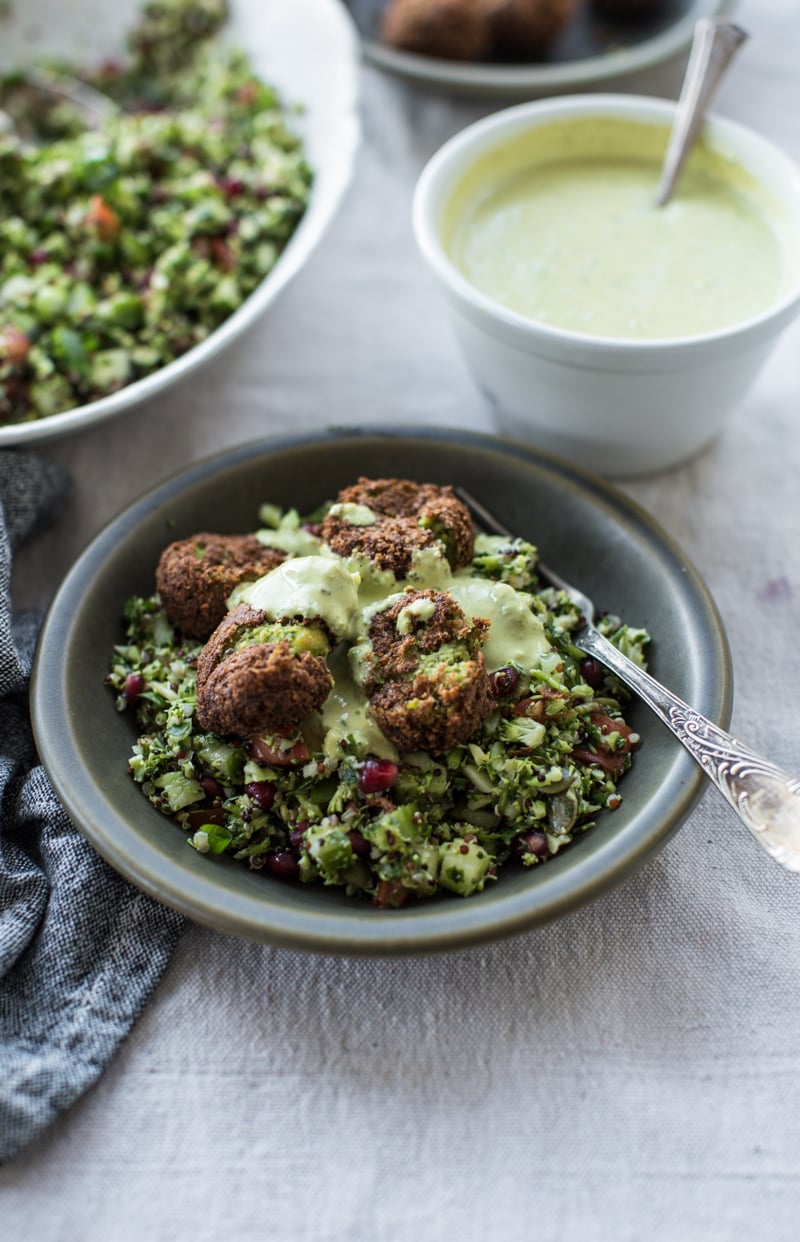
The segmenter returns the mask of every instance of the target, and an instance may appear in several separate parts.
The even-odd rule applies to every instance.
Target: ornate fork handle
[[[699,764],[759,842],[775,860],[791,871],[800,872],[800,782],[745,746],[698,712],[628,659],[593,627],[588,625],[573,639],[579,647],[602,662],[647,703]]]
[[[584,628],[572,636],[576,645],[608,667],[646,703],[688,751],[760,843],[774,859],[790,871],[800,872],[800,782],[754,752],[702,715],[631,661],[598,632],[590,620],[595,614],[591,600],[540,562],[539,568],[543,581],[568,593],[584,615]],[[462,487],[456,491],[483,527],[512,540],[514,534]]]

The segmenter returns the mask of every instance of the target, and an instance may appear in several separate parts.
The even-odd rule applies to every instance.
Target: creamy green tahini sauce
[[[470,618],[482,617],[490,621],[490,631],[482,649],[487,669],[491,671],[510,663],[518,663],[524,667],[537,667],[542,654],[550,649],[542,624],[532,613],[524,597],[508,585],[473,576],[465,569],[453,574],[446,559],[432,549],[420,549],[412,557],[412,568],[407,578],[397,581],[392,574],[362,566],[363,575],[358,595],[364,605],[362,613],[362,634],[366,634],[373,616],[401,598],[406,587],[444,591],[452,595]],[[398,631],[408,632],[412,609],[419,613],[419,605],[414,605],[402,610],[398,619]],[[354,655],[356,670],[360,661],[357,651]],[[348,563],[352,567],[352,557]]]
[[[742,167],[702,147],[696,148],[672,201],[664,208],[654,206],[665,130],[625,121],[578,121],[552,125],[556,137],[533,135],[528,152],[519,141],[477,165],[454,194],[445,219],[444,242],[453,261],[479,291],[525,317],[584,334],[637,339],[658,339],[705,333],[754,316],[778,301],[795,254],[788,263],[773,209]]]
[[[417,590],[447,590],[452,575],[449,564],[436,547],[432,546],[414,550],[411,567],[406,578],[397,579],[391,570],[383,570],[363,556],[356,554],[343,558],[342,562],[353,576],[357,584],[358,598],[362,613],[361,630],[365,633],[375,610],[389,603],[390,598],[395,598],[409,586]]]
[[[353,678],[346,648],[340,644],[328,658],[328,665],[334,680],[334,685],[322,708],[321,715],[324,737],[323,750],[328,757],[335,758],[339,751],[339,744],[350,735],[370,753],[382,758],[397,759],[397,751],[384,735],[370,714],[368,701]]]
[[[362,558],[351,557],[344,560],[328,555],[292,557],[256,581],[236,589],[228,604],[247,602],[273,618],[300,616],[323,619],[336,637],[354,643],[348,648],[341,642],[327,659],[335,683],[321,711],[325,753],[334,756],[342,739],[352,735],[360,745],[380,757],[395,758],[397,753],[371,718],[368,702],[359,684],[362,679],[364,656],[369,650],[367,635],[373,615],[402,597],[406,587],[449,592],[470,618],[484,617],[491,625],[483,650],[487,671],[515,662],[525,668],[538,666],[543,656],[551,650],[541,622],[533,615],[523,596],[505,584],[471,576],[466,569],[453,574],[447,561],[435,548],[415,551],[408,576],[401,581]],[[427,601],[416,601],[400,612],[400,634],[412,628],[414,616],[428,620],[434,609]]]
[[[430,599],[417,599],[401,609],[397,618],[396,627],[398,634],[405,635],[412,633],[417,622],[430,620],[435,611],[435,601]]]
[[[288,559],[266,575],[238,590],[234,595],[237,602],[246,602],[264,611],[268,617],[275,619],[298,616],[322,619],[337,637],[355,637],[359,630],[359,608],[356,582],[342,561],[322,556],[305,556]]]
[[[486,617],[490,622],[489,634],[482,649],[487,669],[491,671],[512,663],[518,664],[525,668],[538,667],[542,655],[551,650],[542,623],[531,611],[524,598],[509,585],[485,579],[471,577],[464,571],[454,574],[449,591],[468,617]]]
[[[293,556],[319,555],[319,540],[311,533],[301,528],[266,529],[258,532],[258,541],[267,546],[282,550]]]
[[[334,503],[330,508],[329,515],[338,517],[343,521],[351,525],[362,527],[374,525],[377,520],[376,514],[367,506],[351,502]]]

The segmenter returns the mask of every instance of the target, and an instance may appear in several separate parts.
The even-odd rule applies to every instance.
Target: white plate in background
[[[338,0],[231,0],[231,18],[223,37],[246,50],[261,78],[277,87],[286,105],[300,108],[291,123],[301,135],[315,176],[308,209],[272,271],[239,308],[205,340],[155,372],[106,397],[37,421],[0,425],[0,447],[62,437],[127,411],[193,372],[242,334],[271,304],[306,261],[329,225],[350,178],[359,135],[357,111],[358,38],[350,17]],[[142,0],[11,0],[11,16],[0,16],[0,72],[49,56],[90,67],[123,52],[125,32],[133,26],[144,5]]]

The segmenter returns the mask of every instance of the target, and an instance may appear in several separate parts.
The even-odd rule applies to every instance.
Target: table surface
[[[713,791],[662,853],[622,887],[556,924],[502,944],[427,959],[368,961],[316,957],[240,942],[190,924],[149,1008],[99,1084],[0,1176],[3,1236],[55,1240],[323,1240],[542,1238],[569,1242],[756,1238],[795,1242],[800,1216],[800,883],[764,856]],[[211,368],[138,414],[40,450],[70,468],[78,487],[58,526],[17,558],[15,603],[43,606],[70,564],[101,525],[152,483],[215,450],[267,434],[373,421],[492,429],[492,412],[471,383],[413,243],[408,213],[412,184],[429,153],[488,106],[425,95],[364,68],[362,106],[364,140],[351,191],[322,247],[266,320]],[[800,574],[799,323],[787,334],[721,439],[692,464],[662,476],[623,485],[676,539],[706,578],[728,628],[736,682],[733,731],[786,768],[800,769],[796,720],[800,677],[796,643]],[[717,110],[748,123],[800,159],[800,6],[796,0],[743,0],[738,15],[753,36],[720,94]],[[676,94],[680,72],[673,66],[637,84],[648,93]]]

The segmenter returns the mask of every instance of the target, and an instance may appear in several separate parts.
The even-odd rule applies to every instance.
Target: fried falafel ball
[[[517,60],[526,60],[542,53],[566,27],[575,15],[577,8],[577,0],[479,0],[489,18],[492,36],[493,50],[506,59]]]
[[[439,755],[466,741],[494,707],[481,647],[490,624],[482,619],[470,620],[450,595],[432,590],[406,590],[399,599],[373,617],[369,631],[370,650],[364,658],[364,689],[369,698],[371,713],[384,735],[402,752],[421,751]]]
[[[367,527],[351,525],[333,516],[328,516],[322,524],[322,538],[337,555],[344,557],[357,554],[376,564],[380,569],[393,572],[396,578],[403,578],[411,569],[413,554],[416,550],[433,546],[436,541],[432,535],[418,526],[415,520],[407,518],[388,519]]]
[[[373,480],[361,477],[357,483],[340,491],[337,501],[322,523],[321,537],[340,557],[358,553],[400,578],[410,572],[414,550],[441,544],[453,570],[469,564],[474,550],[474,529],[469,511],[453,493],[452,488],[391,478]],[[355,509],[360,515],[356,523],[348,519],[348,509]],[[368,510],[373,520],[364,521],[363,510]]]
[[[384,11],[381,23],[381,37],[391,46],[418,54],[460,61],[479,61],[489,54],[491,42],[490,23],[480,0],[391,0]]]
[[[324,659],[331,647],[327,634],[321,625],[312,622],[272,621],[262,610],[243,603],[234,607],[212,634],[199,656],[197,667],[197,718],[202,728],[221,735],[243,738],[265,734],[289,734],[311,711],[320,710],[334,683]]]
[[[244,582],[255,580],[272,570],[285,559],[285,553],[262,544],[252,535],[223,535],[203,532],[173,543],[162,552],[156,571],[156,588],[169,619],[187,638],[206,640],[227,614],[226,601],[234,587]]]

